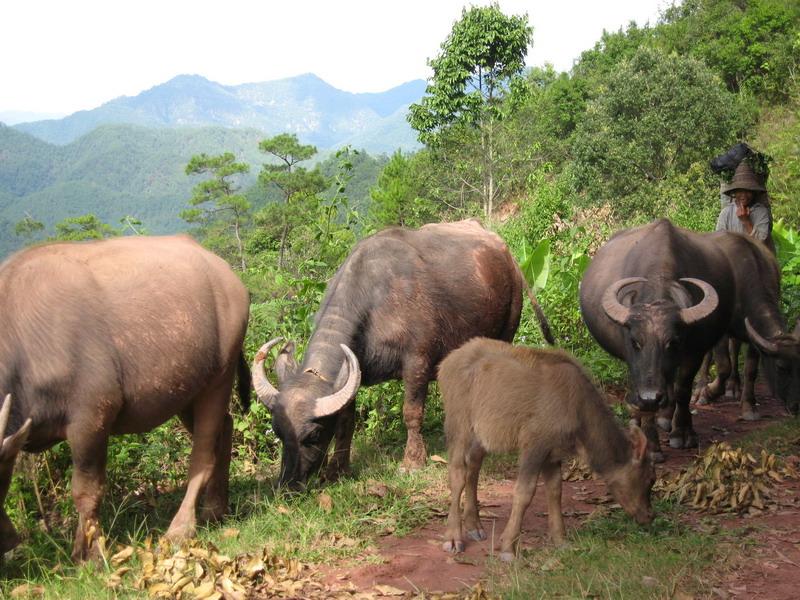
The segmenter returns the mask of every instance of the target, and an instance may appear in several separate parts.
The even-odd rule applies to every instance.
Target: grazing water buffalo
[[[411,469],[422,465],[427,454],[420,431],[428,383],[435,378],[436,367],[443,357],[472,337],[485,336],[511,341],[520,322],[524,278],[504,242],[473,219],[455,223],[425,225],[418,230],[391,227],[359,242],[330,282],[316,318],[316,328],[310,340],[302,364],[298,367],[292,355],[293,344],[281,351],[275,365],[280,391],[267,380],[263,363],[270,348],[280,341],[278,337],[262,347],[253,362],[253,382],[260,399],[272,412],[274,430],[283,443],[280,483],[298,488],[321,467],[331,440],[335,433],[335,450],[325,473],[332,478],[348,467],[355,408],[353,400],[360,383],[368,385],[402,377],[405,389],[403,413],[408,436],[403,465]],[[545,327],[541,310],[536,311],[544,331]]]
[[[556,544],[565,543],[565,531],[561,509],[561,461],[578,452],[594,472],[604,479],[612,495],[639,524],[649,524],[653,518],[649,494],[655,479],[655,470],[646,450],[647,440],[639,428],[632,424],[629,435],[619,426],[603,398],[578,362],[564,351],[520,347],[484,338],[475,338],[449,354],[439,366],[439,382],[444,405],[451,501],[443,550],[460,553],[464,548],[461,518],[460,499],[465,486],[464,524],[470,538],[477,540],[487,539],[478,515],[477,486],[482,461],[486,453],[519,452],[519,468],[509,520],[500,538],[501,559],[510,561],[515,555],[523,516],[533,497],[539,474],[543,474],[547,493],[549,535]]]
[[[725,333],[753,343],[763,352],[768,371],[775,373],[776,391],[788,405],[800,394],[798,371],[800,337],[786,333],[779,305],[779,271],[775,259],[763,244],[745,235],[731,232],[698,233],[673,226],[667,219],[661,219],[650,224],[616,233],[597,253],[581,281],[580,300],[583,318],[591,333],[602,347],[628,364],[632,387],[629,402],[647,412],[675,406],[671,422],[670,445],[676,448],[697,446],[697,437],[692,427],[689,405],[692,381],[706,354]],[[645,430],[655,451],[659,443],[655,430],[650,425]],[[743,412],[755,411],[751,396],[743,407]]]
[[[98,514],[104,483],[109,435],[146,432],[177,414],[194,436],[186,495],[166,534],[169,539],[180,540],[194,534],[196,498],[205,489],[204,516],[217,519],[226,511],[232,425],[228,407],[233,381],[238,369],[240,397],[247,402],[251,377],[241,351],[250,305],[247,291],[225,262],[186,237],[133,237],[86,243],[59,243],[31,248],[12,256],[0,266],[0,391],[7,395],[0,413],[0,554],[12,548],[20,541],[3,507],[17,451],[39,452],[64,439],[70,444],[73,465],[72,492],[79,518],[72,557],[81,561],[97,550]]]

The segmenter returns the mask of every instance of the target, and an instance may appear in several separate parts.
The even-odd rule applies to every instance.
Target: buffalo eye
[[[676,338],[672,338],[666,342],[665,348],[668,350],[672,350],[676,348],[679,344],[679,340]]]
[[[304,438],[303,442],[305,446],[311,445],[315,445],[319,443],[321,432],[321,428],[318,427],[311,430],[308,435]]]

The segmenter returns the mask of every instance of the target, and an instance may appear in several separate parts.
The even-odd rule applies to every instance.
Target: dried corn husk
[[[660,480],[654,488],[667,498],[671,498],[700,510],[712,512],[751,512],[764,509],[773,502],[772,495],[774,484],[786,478],[798,478],[797,470],[788,465],[783,465],[778,457],[762,449],[760,455],[756,456],[739,448],[732,448],[726,441],[712,445],[690,465],[673,477]]]

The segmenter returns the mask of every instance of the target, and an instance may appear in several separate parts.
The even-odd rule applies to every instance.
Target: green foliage
[[[478,181],[462,178],[467,185],[479,188],[485,215],[491,216],[497,196],[496,163],[501,162],[495,128],[504,116],[504,111],[514,104],[503,101],[523,87],[514,81],[520,77],[532,35],[526,15],[508,17],[501,12],[497,4],[463,9],[461,19],[455,23],[450,34],[441,47],[441,55],[428,62],[435,73],[421,102],[410,106],[408,119],[410,124],[419,133],[421,142],[447,149],[451,152],[461,146],[454,142],[452,132],[465,133],[473,129],[477,134],[456,162],[462,168],[461,163],[472,163],[471,170],[477,171]]]
[[[235,155],[229,151],[216,156],[202,154],[193,156],[185,168],[186,175],[210,174],[211,178],[202,181],[195,185],[189,203],[193,208],[184,210],[179,214],[186,222],[200,225],[199,235],[212,242],[210,246],[225,256],[229,256],[232,243],[226,239],[228,230],[232,234],[239,265],[243,271],[246,267],[242,236],[242,228],[249,217],[250,204],[244,195],[237,193],[239,189],[238,177],[249,171],[249,165],[236,161]]]
[[[792,318],[800,318],[800,232],[786,225],[780,218],[773,225],[772,237],[776,248],[778,260],[781,268],[782,302],[785,314]]]
[[[377,183],[370,191],[371,201],[368,218],[368,229],[377,230],[390,225],[417,227],[434,219],[436,215],[433,203],[420,196],[425,186],[418,176],[419,172],[415,167],[415,160],[398,150],[384,167],[377,179]]]
[[[788,91],[786,82],[798,68],[798,33],[800,29],[800,5],[794,0],[686,0],[666,10],[664,23],[657,32],[662,44],[681,53],[702,59],[721,76],[730,91],[741,90],[763,95],[770,100],[785,99]]]
[[[25,237],[26,239],[30,239],[40,232],[44,230],[44,224],[41,222],[34,219],[30,215],[26,215],[24,219],[16,223],[14,230],[16,235]]]
[[[108,224],[103,222],[95,215],[90,214],[80,216],[67,218],[55,225],[55,235],[49,239],[65,241],[79,241],[97,239],[102,239],[119,235],[120,233]]]
[[[687,171],[693,163],[704,162],[734,141],[741,125],[741,118],[734,95],[722,89],[717,78],[699,61],[642,47],[631,59],[623,62],[609,78],[606,92],[589,104],[585,118],[578,127],[573,148],[576,159],[572,167],[576,187],[592,202],[609,197],[615,210],[621,217],[629,217],[638,210],[651,217],[659,215],[651,205],[632,204],[628,199],[636,193]]]

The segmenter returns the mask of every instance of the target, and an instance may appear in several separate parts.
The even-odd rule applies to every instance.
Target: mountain
[[[352,140],[358,141],[358,146],[370,152],[391,152],[397,149],[411,150],[420,147],[411,129],[405,120],[406,106],[421,99],[426,85],[423,80],[413,80],[381,93],[351,93],[334,88],[312,73],[274,81],[227,86],[210,81],[199,75],[181,75],[132,97],[120,97],[91,110],[77,112],[64,118],[16,124],[13,128],[54,144],[67,144],[103,124],[128,124],[154,128],[195,127],[215,126],[229,128],[254,128],[269,136],[285,132],[296,133],[301,142],[315,144],[320,150],[338,148]]]
[[[251,172],[240,181],[243,189],[253,183],[266,156],[258,150],[258,143],[265,135],[256,129],[196,128],[173,128],[157,129],[131,125],[104,125],[71,143],[61,146],[44,142],[28,134],[0,124],[0,257],[22,245],[23,241],[14,234],[14,225],[27,215],[44,223],[51,232],[53,224],[67,217],[93,213],[106,222],[116,226],[122,217],[129,215],[139,218],[150,233],[166,233],[186,229],[186,223],[177,216],[187,205],[193,187],[200,179],[186,176],[184,169],[191,157],[202,152],[213,154],[231,150],[239,160],[251,164]]]

